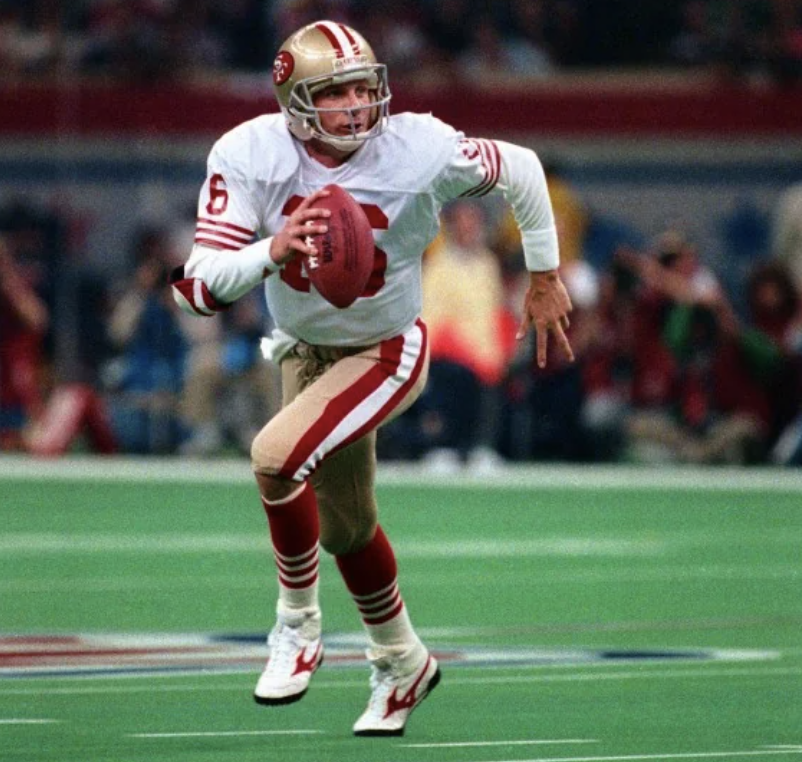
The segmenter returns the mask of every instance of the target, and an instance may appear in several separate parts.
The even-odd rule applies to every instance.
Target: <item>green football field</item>
[[[0,761],[5,762],[201,762],[463,762],[802,759],[802,472],[611,469],[556,466],[513,470],[495,477],[433,478],[410,471],[382,470],[379,491],[382,522],[397,549],[402,593],[421,635],[441,660],[444,681],[413,715],[403,738],[355,739],[350,732],[369,695],[360,621],[330,559],[323,561],[321,590],[327,658],[302,703],[267,709],[252,702],[251,691],[266,655],[265,636],[271,624],[276,585],[266,523],[246,464],[76,459],[53,462],[0,458]]]

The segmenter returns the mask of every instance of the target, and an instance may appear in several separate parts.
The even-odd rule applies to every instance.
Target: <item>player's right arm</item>
[[[329,213],[325,210],[311,208],[314,202],[324,194],[319,191],[309,196],[287,219],[283,228],[273,236],[256,240],[259,218],[255,200],[256,194],[250,189],[248,179],[221,155],[221,151],[216,147],[209,156],[207,178],[200,192],[195,243],[188,261],[171,273],[170,280],[175,301],[189,315],[210,316],[226,308],[296,256],[313,253],[312,247],[307,244],[306,237],[311,233],[325,232],[325,225],[316,221]]]

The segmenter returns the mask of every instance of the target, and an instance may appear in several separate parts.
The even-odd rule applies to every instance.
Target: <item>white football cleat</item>
[[[255,702],[265,705],[279,705],[292,703],[301,699],[307,691],[311,677],[323,661],[323,647],[320,635],[321,627],[321,617],[319,612],[294,616],[279,614],[277,622],[267,639],[270,653],[265,669],[259,679],[254,692]]]
[[[355,736],[400,736],[404,734],[405,725],[411,713],[438,684],[441,678],[441,673],[436,660],[421,646],[422,656],[410,670],[399,658],[385,655],[372,660],[371,695],[367,708],[354,725],[353,730]]]

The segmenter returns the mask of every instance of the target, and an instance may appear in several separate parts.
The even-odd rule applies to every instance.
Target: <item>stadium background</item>
[[[449,659],[440,693],[412,719],[405,744],[359,746],[347,733],[367,691],[357,620],[328,560],[322,568],[332,658],[307,700],[286,714],[264,714],[249,696],[270,622],[273,591],[268,542],[245,456],[195,462],[176,454],[175,439],[159,440],[162,457],[93,458],[85,439],[66,439],[60,460],[32,457],[12,438],[0,458],[0,755],[11,762],[54,760],[389,760],[476,762],[499,760],[771,759],[800,756],[800,559],[802,482],[798,468],[704,468],[524,463],[445,475],[385,462],[379,472],[382,519],[395,541],[409,605],[427,638]],[[266,86],[272,51],[287,25],[319,15],[350,20],[373,40],[396,40],[390,66],[395,110],[429,110],[470,134],[518,141],[559,162],[574,191],[610,230],[639,246],[670,226],[681,226],[738,303],[748,268],[771,255],[770,229],[779,199],[802,178],[802,89],[799,84],[798,2],[708,2],[712,37],[688,35],[682,10],[700,3],[556,0],[539,3],[548,19],[574,19],[570,40],[548,27],[549,66],[530,77],[466,50],[427,15],[439,5],[464,20],[490,17],[509,36],[512,3],[410,2],[391,10],[359,2],[20,2],[0,1],[0,206],[5,230],[15,229],[15,215],[58,223],[60,248],[47,251],[56,279],[48,285],[54,322],[42,375],[46,393],[78,382],[113,398],[91,354],[104,351],[105,305],[91,285],[122,289],[132,276],[131,248],[138,230],[154,227],[186,241],[208,150],[219,133],[274,105]],[[733,7],[748,10],[740,36],[721,38],[722,20]],[[125,54],[85,52],[116,38]],[[397,39],[417,41],[412,62]],[[155,407],[154,417],[172,418],[175,410]]]
[[[132,285],[137,248],[151,234],[168,239],[176,262],[188,250],[206,155],[215,139],[232,126],[276,106],[269,91],[270,52],[289,30],[322,14],[358,22],[391,67],[395,110],[431,111],[470,135],[506,138],[530,146],[558,170],[590,219],[593,233],[585,236],[583,256],[598,275],[608,272],[617,245],[646,249],[664,230],[677,230],[695,245],[703,264],[712,269],[738,311],[744,313],[746,280],[753,266],[774,256],[772,238],[779,202],[802,178],[799,3],[789,1],[653,3],[553,0],[531,3],[415,2],[386,12],[364,2],[240,2],[236,4],[92,0],[67,5],[51,0],[23,3],[7,0],[1,5],[4,31],[0,53],[7,74],[0,88],[0,221],[7,234],[25,238],[27,225],[39,231],[40,286],[52,315],[39,381],[44,400],[66,384],[82,383],[124,409],[114,419],[119,451],[175,453],[192,433],[184,421],[169,420],[186,379],[180,376],[170,389],[139,389],[134,413],[119,402],[121,363],[128,348],[108,340],[113,303]],[[26,448],[17,435],[27,414],[3,402],[4,448]],[[58,438],[58,421],[34,451],[48,453],[87,447],[80,437]],[[148,418],[146,442],[125,439],[141,406]],[[523,449],[514,459],[539,459],[537,448]]]

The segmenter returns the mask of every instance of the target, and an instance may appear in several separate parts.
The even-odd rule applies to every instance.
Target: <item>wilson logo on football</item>
[[[295,67],[295,63],[292,54],[288,51],[281,51],[275,59],[273,67],[273,78],[275,85],[279,86],[283,84],[289,79],[293,72]]]

